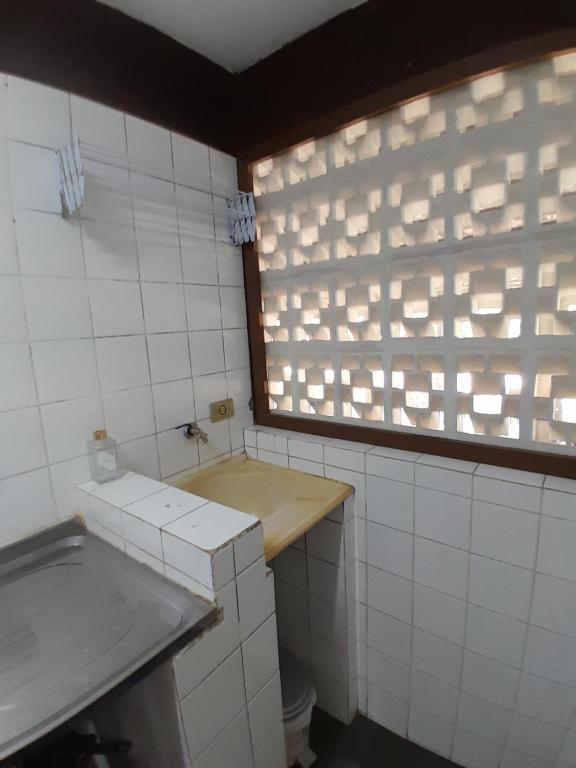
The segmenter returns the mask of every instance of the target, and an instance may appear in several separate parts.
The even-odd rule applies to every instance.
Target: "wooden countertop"
[[[177,487],[205,498],[256,516],[262,521],[264,532],[264,545],[266,560],[270,560],[299,538],[353,493],[353,488],[347,484],[252,459],[243,454],[222,461],[207,469],[189,475],[175,483]]]

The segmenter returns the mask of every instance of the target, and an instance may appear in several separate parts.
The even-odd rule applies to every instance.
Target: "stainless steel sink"
[[[211,604],[182,589],[89,533],[76,522],[61,524],[34,537],[0,550],[0,760],[17,751],[79,712],[158,655],[185,634],[193,636],[214,619],[214,609]]]

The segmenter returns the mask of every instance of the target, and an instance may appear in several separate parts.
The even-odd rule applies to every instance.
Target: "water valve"
[[[198,438],[204,443],[208,443],[208,434],[204,430],[200,428],[197,422],[188,422],[175,427],[175,429],[183,429],[184,436],[188,439],[193,439]]]

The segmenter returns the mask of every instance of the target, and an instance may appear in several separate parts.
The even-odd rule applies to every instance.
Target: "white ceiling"
[[[361,4],[364,0],[99,0],[163,32],[233,72],[240,71],[317,26],[347,10]]]

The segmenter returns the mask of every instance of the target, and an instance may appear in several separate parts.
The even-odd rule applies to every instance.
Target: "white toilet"
[[[309,734],[312,711],[317,699],[315,690],[311,679],[303,664],[284,648],[280,648],[280,668],[283,709],[283,717],[286,740],[287,764],[290,768],[295,765],[299,765],[303,768],[309,768],[317,758],[309,747]]]

